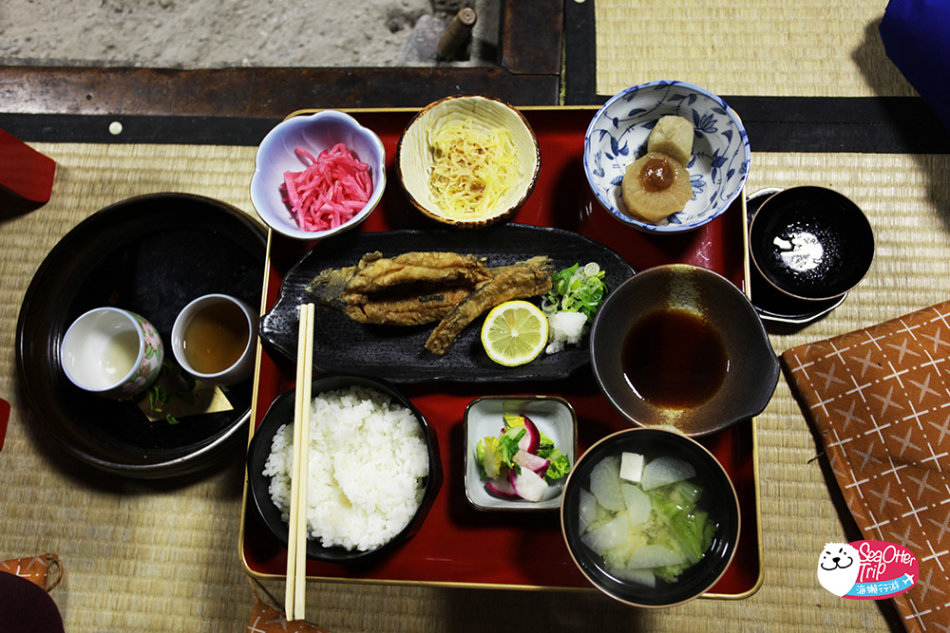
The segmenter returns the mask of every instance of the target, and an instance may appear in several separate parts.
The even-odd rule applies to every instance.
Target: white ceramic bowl
[[[655,233],[674,233],[695,229],[721,215],[740,194],[748,174],[751,152],[746,130],[738,116],[720,97],[694,85],[677,81],[657,81],[628,88],[609,99],[594,116],[585,135],[584,168],[588,181],[597,199],[612,216],[624,223],[643,231]],[[684,209],[655,224],[639,220],[627,214],[621,197],[621,182],[627,166],[645,153],[647,139],[657,120],[664,115],[681,115],[693,124],[695,131],[692,158],[687,167],[694,195]]]
[[[275,231],[290,238],[305,240],[318,240],[356,227],[370,214],[380,201],[386,185],[386,163],[385,150],[381,140],[373,131],[361,125],[349,114],[334,110],[324,110],[310,115],[291,116],[273,128],[261,142],[256,157],[256,170],[252,178],[250,188],[252,202],[260,218]],[[359,160],[369,165],[374,191],[363,209],[341,226],[324,231],[308,231],[300,228],[282,198],[281,187],[285,171],[302,172],[306,167],[294,152],[298,146],[314,155],[341,142],[355,153]]]
[[[540,150],[535,133],[523,115],[515,108],[499,100],[487,97],[466,95],[448,97],[430,104],[419,112],[408,125],[398,144],[396,164],[400,178],[412,204],[425,215],[441,223],[462,228],[477,228],[490,225],[507,219],[523,205],[535,187],[540,170]],[[499,127],[510,131],[516,160],[519,166],[519,176],[493,208],[484,213],[474,213],[466,217],[456,217],[448,214],[433,197],[429,181],[434,161],[430,143],[430,136],[444,124],[468,122],[476,129],[488,132]]]
[[[487,436],[498,436],[505,424],[504,417],[505,413],[525,415],[566,455],[573,467],[577,457],[577,445],[576,414],[572,406],[564,399],[552,396],[484,396],[472,400],[466,408],[464,424],[465,428],[465,483],[466,497],[473,506],[480,510],[514,510],[523,511],[553,509],[560,507],[562,490],[565,479],[551,485],[542,501],[535,502],[519,499],[504,499],[490,494],[485,487],[475,455],[475,450],[479,441]]]
[[[197,379],[210,384],[223,385],[232,385],[242,382],[251,376],[255,365],[258,322],[258,315],[247,303],[235,297],[224,294],[208,294],[196,298],[184,307],[174,321],[171,336],[171,348],[175,359],[183,370]],[[205,373],[194,368],[188,360],[187,351],[186,333],[193,318],[201,311],[219,304],[231,304],[242,316],[246,326],[247,337],[239,357],[231,365],[213,373]]]

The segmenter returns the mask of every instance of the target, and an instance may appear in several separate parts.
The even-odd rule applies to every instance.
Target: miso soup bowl
[[[647,427],[668,427],[690,436],[709,434],[756,415],[766,407],[774,391],[780,371],[779,364],[761,320],[746,295],[724,277],[710,270],[685,264],[671,264],[641,271],[612,291],[598,312],[591,329],[590,346],[592,367],[599,387],[611,403],[631,424]],[[632,363],[653,363],[649,359],[625,358],[625,341],[636,326],[656,313],[669,315],[669,311],[682,311],[696,317],[718,336],[725,354],[725,370],[720,384],[710,397],[689,406],[672,406],[646,397],[632,383],[627,371]],[[675,378],[663,375],[665,368],[657,366],[656,380],[661,381]],[[678,333],[673,328],[663,334],[673,342]]]
[[[640,428],[624,430],[605,437],[585,451],[572,470],[565,485],[561,506],[561,530],[570,555],[581,572],[597,589],[614,599],[633,606],[655,608],[677,605],[698,597],[714,586],[729,566],[736,552],[740,530],[740,509],[734,486],[718,460],[699,442],[673,431]],[[708,513],[708,520],[716,526],[711,545],[700,560],[680,573],[675,582],[657,581],[653,587],[622,578],[608,571],[603,559],[583,542],[585,529],[580,519],[580,500],[585,490],[589,492],[591,473],[595,466],[608,456],[621,454],[626,451],[642,454],[647,461],[660,456],[673,456],[688,462],[696,471],[691,480],[701,488],[697,506]]]

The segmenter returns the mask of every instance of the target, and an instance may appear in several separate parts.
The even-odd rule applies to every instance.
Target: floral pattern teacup
[[[147,389],[158,376],[164,359],[164,348],[161,338],[152,323],[136,313],[114,307],[100,307],[84,313],[67,329],[60,348],[61,364],[66,377],[77,387],[98,396],[115,399],[129,399]]]

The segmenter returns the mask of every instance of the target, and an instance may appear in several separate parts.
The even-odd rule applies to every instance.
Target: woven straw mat
[[[240,455],[218,472],[176,486],[123,481],[81,472],[60,461],[26,425],[35,424],[18,391],[14,371],[14,336],[19,303],[33,274],[49,250],[75,224],[98,209],[126,197],[157,191],[184,191],[218,198],[250,213],[248,186],[255,148],[171,145],[35,144],[59,164],[52,201],[27,215],[3,219],[0,229],[0,394],[14,404],[0,463],[0,560],[54,551],[69,571],[53,596],[62,611],[67,631],[78,633],[113,631],[243,631],[255,602],[237,556],[243,478]],[[872,602],[841,600],[823,589],[816,580],[816,560],[825,542],[845,540],[844,527],[823,475],[813,436],[784,379],[758,423],[763,581],[760,589],[743,600],[698,600],[671,610],[632,610],[589,590],[566,593],[310,582],[308,593],[308,620],[330,631],[403,631],[646,630],[659,632],[768,631],[887,631],[886,610]],[[877,257],[868,276],[832,315],[802,329],[775,331],[771,339],[777,352],[870,325],[950,298],[950,234],[946,224],[950,198],[946,179],[950,157],[833,154],[784,155],[756,153],[748,190],[804,183],[832,186],[857,201],[871,218],[877,240]],[[280,582],[270,582],[273,595],[283,595]]]

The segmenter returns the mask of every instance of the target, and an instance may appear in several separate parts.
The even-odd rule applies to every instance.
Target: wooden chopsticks
[[[285,608],[288,621],[305,619],[307,515],[307,486],[309,475],[309,454],[313,339],[314,304],[308,303],[300,307],[296,376],[292,473],[286,584],[285,589]]]

